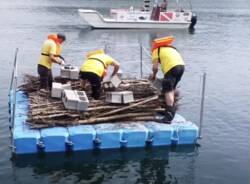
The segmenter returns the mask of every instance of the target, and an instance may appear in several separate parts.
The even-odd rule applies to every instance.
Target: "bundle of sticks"
[[[91,98],[91,92],[90,88],[84,88],[89,99],[89,105],[87,111],[75,111],[66,109],[60,99],[55,99],[50,97],[50,94],[46,93],[42,93],[38,90],[39,86],[39,82],[38,78],[30,75],[25,75],[24,79],[25,83],[18,88],[26,92],[29,98],[29,117],[27,123],[33,128],[43,128],[57,126],[67,126],[81,124],[91,124],[130,121],[128,122],[145,121],[152,121],[156,120],[156,113],[164,113],[164,97],[160,94],[159,90],[154,87],[150,81],[143,79],[127,79],[122,81],[116,91],[132,91],[135,99],[133,103],[125,104],[113,104],[105,102],[105,95],[106,89],[102,86],[102,94],[99,100],[95,100]],[[79,80],[70,81],[57,77],[53,80],[63,83],[67,82],[71,84],[72,89],[81,91],[82,88]]]

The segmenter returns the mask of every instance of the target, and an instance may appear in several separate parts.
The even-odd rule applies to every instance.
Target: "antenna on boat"
[[[142,54],[143,50],[142,51],[143,47],[141,43],[140,44],[140,76],[142,80],[143,74],[143,68],[142,70],[143,64],[143,52]]]
[[[179,9],[179,0],[176,0],[177,9]]]
[[[192,5],[191,0],[189,0],[190,9],[192,12]]]
[[[144,0],[144,11],[150,11],[150,0]]]

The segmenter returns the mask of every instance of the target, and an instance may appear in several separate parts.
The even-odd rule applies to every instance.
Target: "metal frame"
[[[11,132],[12,134],[12,129],[14,125],[15,120],[16,104],[16,100],[17,84],[18,75],[17,70],[17,65],[18,61],[17,58],[18,52],[18,48],[16,48],[14,60],[14,64],[13,65],[11,81],[9,91],[9,102],[10,118],[10,126]]]

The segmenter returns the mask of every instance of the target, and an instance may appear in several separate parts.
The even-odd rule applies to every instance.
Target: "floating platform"
[[[79,125],[68,127],[57,127],[40,129],[30,129],[26,121],[28,117],[29,107],[29,101],[27,96],[23,91],[18,91],[16,94],[16,99],[15,116],[12,129],[12,140],[13,152],[17,154],[23,154],[43,152],[57,152],[76,151],[98,149],[108,149],[131,148],[136,148],[148,146],[159,146],[182,145],[195,144],[198,137],[198,127],[193,123],[185,120],[181,115],[177,114],[171,124],[163,124],[155,122],[140,122],[132,123],[134,122],[107,123],[92,125]],[[12,95],[10,98],[10,110],[12,105],[13,97]]]

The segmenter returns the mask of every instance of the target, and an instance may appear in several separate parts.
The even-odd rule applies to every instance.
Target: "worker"
[[[61,53],[61,45],[66,39],[65,35],[63,34],[52,34],[48,36],[47,40],[43,43],[41,51],[41,54],[38,65],[38,72],[40,79],[40,90],[42,90],[48,92],[48,90],[51,90],[52,86],[53,77],[52,72],[52,64],[55,63],[56,63],[63,66],[65,63],[64,58],[60,55]]]
[[[161,12],[166,12],[167,11],[167,7],[168,3],[167,0],[163,0],[163,1],[160,6]]]
[[[175,95],[174,95],[176,87],[178,83],[181,79],[185,69],[185,65],[183,60],[180,54],[175,47],[171,46],[174,39],[172,36],[168,36],[170,37],[166,37],[154,40],[152,46],[152,62],[153,64],[152,69],[152,73],[149,78],[152,81],[156,79],[156,75],[158,71],[159,64],[164,75],[164,78],[162,82],[162,91],[164,94],[166,107],[165,105],[165,117],[163,118],[163,122],[166,123],[171,123],[175,115],[176,109],[174,105],[175,97]]]
[[[106,54],[105,53],[103,49],[98,49],[100,50],[93,51],[88,53],[87,56],[86,60],[83,64],[80,69],[80,79],[81,77],[83,87],[85,87],[87,81],[91,84],[92,94],[91,96],[95,99],[99,99],[101,91],[101,83],[103,79],[107,73],[107,69],[109,65],[113,65],[113,71],[111,75],[112,76],[116,75],[120,67],[120,64],[114,59],[110,56]]]

